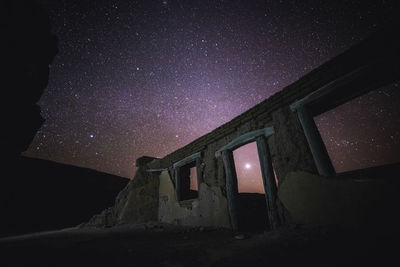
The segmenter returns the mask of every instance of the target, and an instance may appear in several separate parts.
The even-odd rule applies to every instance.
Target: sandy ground
[[[317,266],[400,266],[397,256],[399,252],[399,245],[389,243],[397,239],[398,235],[373,233],[367,235],[365,231],[360,231],[337,229],[322,229],[300,227],[260,233],[235,233],[226,229],[200,228],[189,228],[157,223],[128,225],[105,229],[81,229],[75,228],[0,239],[0,266],[160,266]]]

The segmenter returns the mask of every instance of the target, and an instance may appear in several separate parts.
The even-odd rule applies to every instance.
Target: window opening
[[[192,167],[191,169],[190,167],[190,190],[194,191],[198,191],[198,182],[197,173],[197,169],[196,167]]]
[[[198,198],[198,188],[196,160],[185,165],[179,167],[179,170],[177,183],[179,183],[178,187],[177,198],[180,201],[185,200],[194,199]]]
[[[338,173],[393,163],[400,162],[400,94],[399,81],[372,91],[314,117],[314,120],[328,153],[336,173]]]

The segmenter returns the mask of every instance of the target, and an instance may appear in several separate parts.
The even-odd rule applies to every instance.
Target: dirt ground
[[[261,233],[236,233],[226,229],[202,228],[190,228],[157,223],[146,223],[148,224],[127,225],[103,229],[82,229],[76,228],[0,239],[0,266],[157,266],[314,266],[400,266],[397,256],[400,248],[398,244],[390,241],[398,241],[398,234],[370,232],[332,228],[315,228],[295,227]]]

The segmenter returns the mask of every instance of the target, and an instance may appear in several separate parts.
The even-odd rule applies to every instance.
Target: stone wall
[[[375,179],[370,179],[368,173],[358,177],[358,179],[343,179],[332,177],[324,177],[304,172],[293,172],[289,173],[279,190],[279,197],[283,204],[288,210],[292,217],[293,223],[299,224],[320,225],[339,225],[354,228],[366,228],[370,231],[375,230],[383,231],[397,229],[400,222],[400,219],[396,211],[400,203],[400,197],[397,191],[400,185],[399,178],[399,165],[396,165],[397,173],[383,173]]]
[[[110,227],[115,225],[129,223],[138,223],[158,220],[158,205],[159,183],[159,178],[157,174],[150,173],[146,171],[147,167],[146,164],[155,158],[147,157],[142,157],[137,160],[136,164],[139,168],[134,177],[118,195],[113,206],[103,211],[101,214],[93,216],[88,223],[83,225],[87,226]]]
[[[151,186],[160,180],[159,191],[156,197],[159,204],[157,212],[153,210],[154,206],[150,206],[151,212],[156,212],[158,220],[177,224],[190,225],[232,226],[231,217],[228,210],[229,202],[227,195],[226,176],[224,164],[221,157],[216,157],[216,152],[236,138],[250,132],[272,126],[275,133],[267,138],[273,166],[280,185],[292,173],[300,173],[317,174],[317,169],[301,124],[296,113],[290,109],[290,105],[322,87],[364,66],[387,65],[385,71],[396,72],[394,75],[400,76],[396,58],[399,58],[398,43],[393,38],[396,28],[380,32],[319,67],[274,95],[220,127],[185,146],[160,159],[150,160],[138,170],[137,179],[147,177],[142,188],[146,194],[152,194],[156,187]],[[191,200],[177,201],[174,187],[176,178],[172,168],[174,164],[196,153],[200,153],[200,158],[197,166],[202,168],[199,187],[199,197]],[[123,204],[124,210],[123,214],[132,214],[115,216],[121,222],[135,222],[144,217],[134,211],[138,209],[137,205],[146,207],[148,201],[141,202],[140,196],[133,196],[139,192],[128,186],[124,195],[131,194],[133,198],[123,197],[127,201],[133,204]],[[280,206],[279,211],[284,223],[289,223],[290,213],[284,206]],[[144,175],[146,169],[154,174]],[[381,74],[382,70],[377,69],[377,75]],[[156,203],[155,198],[152,203]]]
[[[226,196],[225,198],[222,194],[221,188],[216,186],[209,186],[205,183],[201,183],[199,189],[200,194],[198,199],[181,201],[181,203],[175,199],[174,187],[170,177],[167,171],[163,171],[159,177],[160,181],[159,207],[158,220],[162,222],[171,223],[182,225],[198,225],[218,227],[230,227]]]

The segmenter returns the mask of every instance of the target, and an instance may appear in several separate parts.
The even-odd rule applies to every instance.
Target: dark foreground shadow
[[[345,266],[398,266],[400,262],[397,256],[398,247],[394,241],[398,240],[399,233],[360,232],[355,230],[310,228],[284,229],[263,234],[255,234],[247,233],[244,240],[236,240],[232,231],[220,229],[180,228],[176,227],[171,229],[168,225],[157,224],[107,229],[68,231],[22,239],[0,241],[0,256],[1,266],[309,266],[326,266],[330,267]]]

